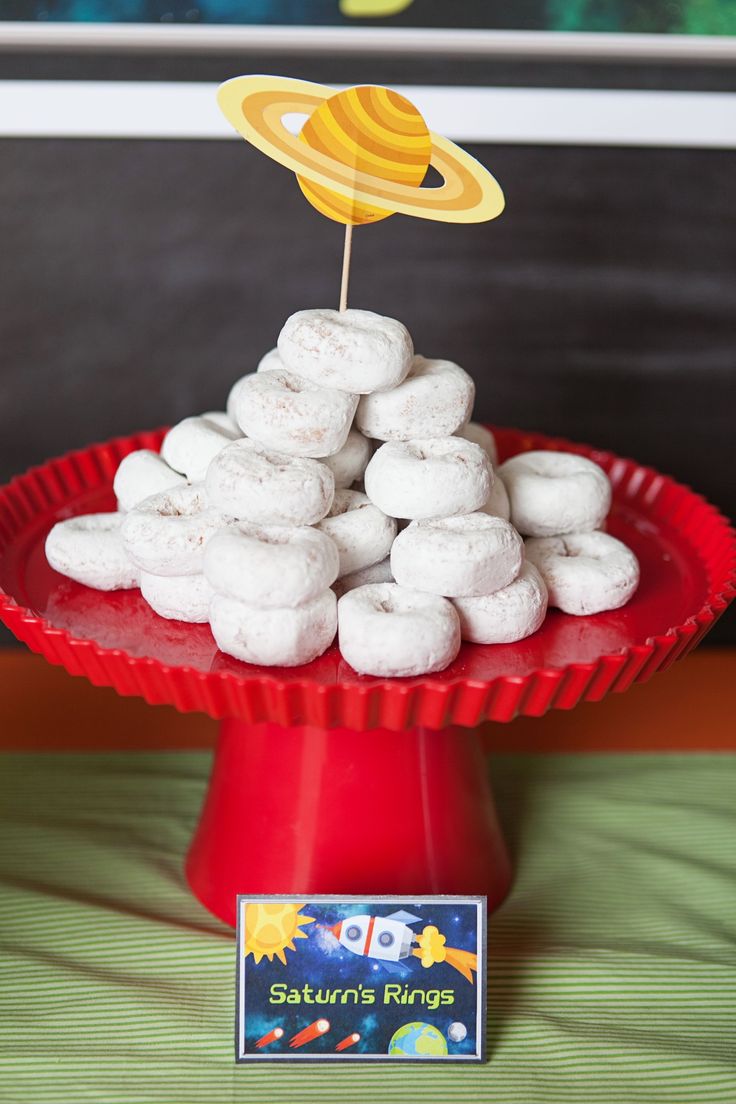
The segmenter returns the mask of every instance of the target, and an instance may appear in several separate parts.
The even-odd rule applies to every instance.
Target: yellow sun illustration
[[[299,927],[314,922],[313,918],[299,914],[304,903],[270,902],[247,904],[245,912],[245,955],[253,954],[256,964],[265,956],[271,961],[276,957],[286,966],[285,949],[296,950],[293,940],[308,937]]]

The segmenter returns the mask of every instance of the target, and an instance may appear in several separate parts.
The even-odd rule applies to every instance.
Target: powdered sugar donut
[[[119,509],[124,512],[130,510],[147,497],[186,483],[185,477],[175,471],[155,452],[145,449],[133,451],[124,457],[119,465],[114,478],[113,486]]]
[[[447,436],[454,433],[469,417],[474,402],[475,386],[467,372],[451,361],[428,359],[422,356],[415,356],[409,373],[402,383],[390,390],[365,395],[360,401],[356,415],[356,425],[366,436],[384,441]]]
[[[344,489],[335,492],[334,501],[327,516],[316,527],[333,540],[339,553],[339,576],[360,570],[383,559],[389,552],[397,531],[396,519],[386,516],[363,492]]]
[[[371,442],[356,430],[351,429],[342,448],[332,456],[324,458],[322,462],[326,464],[333,473],[335,480],[335,488],[340,489],[349,488],[355,482],[362,479],[368,462],[372,453]]]
[[[538,570],[529,562],[525,561],[517,578],[507,586],[490,594],[470,597],[458,597],[452,601],[459,615],[462,638],[468,641],[483,644],[512,643],[530,636],[540,628],[545,618],[547,607],[547,588]]]
[[[133,588],[139,586],[140,574],[137,567],[131,563],[125,551],[121,534],[123,515],[114,513],[103,513],[73,517],[60,522],[53,526],[46,539],[45,550],[48,562],[54,570],[84,585],[98,590],[109,591]]]
[[[507,586],[519,573],[523,557],[523,542],[509,522],[482,512],[458,516],[414,521],[396,537],[391,552],[391,568],[396,582],[401,586],[451,597],[488,594]]]
[[[486,454],[479,446],[454,436],[441,438],[417,439],[405,442],[390,441],[379,447],[367,466],[364,479],[367,496],[385,513],[396,518],[421,519],[471,513],[477,510],[488,500],[493,478],[493,474]]]
[[[333,589],[338,597],[358,587],[374,583],[394,582],[389,555],[382,560],[367,567],[338,578],[333,585]]]
[[[404,588],[392,583],[378,583],[359,587],[342,596],[338,602],[339,644],[343,657],[359,673],[380,676],[412,676],[443,670],[456,658],[460,645],[460,629],[458,615],[451,603],[443,597]]]
[[[212,423],[231,434],[236,439],[242,436],[240,429],[236,423],[226,411],[212,410],[204,413],[200,416],[206,421]]]
[[[203,480],[210,462],[226,445],[239,436],[238,432],[226,429],[203,417],[190,417],[175,425],[166,435],[161,447],[161,456],[172,469],[186,476],[188,480],[195,482]]]
[[[638,586],[640,574],[638,562],[634,554],[626,545],[606,533],[596,531],[555,537],[529,539],[526,543],[526,556],[538,569],[548,588],[550,604],[567,613],[581,616],[619,608],[629,600]]]
[[[341,312],[327,309],[298,311],[287,320],[278,338],[278,352],[287,368],[323,387],[334,388],[355,394],[363,394],[395,387],[405,378],[410,369],[413,355],[413,344],[407,329],[398,321],[369,311],[350,309]]]
[[[506,486],[511,506],[511,520],[522,535],[537,537],[592,531],[599,527],[609,512],[611,501],[611,485],[605,473],[598,465],[584,457],[575,454],[553,451],[537,450],[520,454],[506,461],[499,470]]]
[[[204,573],[216,591],[251,605],[264,608],[297,606],[313,600],[330,586],[337,577],[339,564],[338,550],[328,536],[311,527],[262,527],[242,523],[237,528],[216,534],[207,546],[204,563]]]
[[[229,392],[226,403],[226,412],[231,421],[237,426],[236,408],[240,392],[245,383],[253,374],[252,372],[246,374],[235,381]],[[239,430],[238,436],[243,432]]]
[[[142,596],[151,608],[160,616],[166,619],[194,623],[206,623],[209,618],[209,606],[214,593],[209,583],[202,574],[179,576],[164,576],[156,575],[143,571],[141,575],[140,587]]]
[[[223,595],[215,594],[210,607],[210,622],[213,634],[220,650],[242,661],[258,665],[291,667],[311,662],[325,651],[333,641],[337,626],[336,598],[332,590],[326,590],[316,598],[295,608],[279,608],[259,609]]]
[[[153,574],[171,576],[201,574],[203,570],[204,552],[207,541],[221,528],[234,522],[209,508],[204,489],[201,485],[184,485],[152,496],[140,503],[125,516],[122,527],[122,536],[125,549],[131,560],[143,570]]]
[[[494,469],[498,463],[498,453],[494,435],[488,428],[479,423],[470,421],[455,431],[456,435],[477,444],[485,450]]]
[[[357,396],[341,391],[321,387],[304,378],[283,370],[273,370],[254,374],[242,383],[235,404],[236,420],[248,437],[268,447],[293,455],[307,457],[326,457],[338,452],[345,444],[358,401]]]
[[[207,474],[206,487],[212,505],[227,515],[262,525],[311,525],[327,515],[334,495],[334,476],[326,465],[316,460],[295,457],[269,449],[254,441],[244,438],[226,447],[211,464]]]
[[[505,520],[510,520],[510,504],[507,492],[502,478],[496,471],[488,500],[481,509],[484,512],[490,515],[499,517]]]
[[[280,356],[277,348],[273,348],[266,353],[261,359],[258,364],[256,370],[259,373],[276,369],[285,369],[285,365]]]

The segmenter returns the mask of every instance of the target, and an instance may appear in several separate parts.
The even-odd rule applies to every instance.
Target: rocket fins
[[[405,975],[408,971],[408,966],[398,962],[383,960],[378,960],[378,965],[390,973],[397,974],[401,976]]]
[[[419,922],[423,919],[421,917],[414,915],[404,910],[400,910],[389,915],[384,919],[390,919],[405,923],[407,925]]]

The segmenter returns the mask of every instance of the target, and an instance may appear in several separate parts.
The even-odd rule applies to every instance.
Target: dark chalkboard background
[[[736,152],[723,151],[488,146],[471,149],[499,177],[509,201],[501,220],[477,227],[446,226],[398,217],[355,231],[351,304],[402,318],[422,353],[458,360],[478,383],[477,418],[565,435],[636,457],[693,485],[733,516],[736,510],[733,452],[734,385],[736,370]],[[0,479],[64,450],[222,405],[231,382],[271,347],[285,318],[296,309],[337,303],[342,229],[308,209],[290,173],[239,142],[18,140],[0,140]],[[287,59],[179,62],[118,60],[107,69],[110,76],[220,79],[253,68],[315,77],[320,62],[292,64]],[[100,59],[38,58],[0,57],[0,76],[100,76]],[[425,61],[403,76],[383,62],[370,77],[366,62],[329,64],[323,80],[429,80]],[[507,68],[497,83],[595,83],[585,70]],[[646,86],[652,75],[609,68],[607,85]],[[693,70],[673,70],[659,83],[692,86]],[[728,74],[705,70],[700,86],[728,87]],[[475,67],[462,82],[496,83]],[[733,619],[719,629],[717,640],[735,636]]]

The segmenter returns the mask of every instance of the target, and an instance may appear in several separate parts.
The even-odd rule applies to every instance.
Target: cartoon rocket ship
[[[373,959],[386,970],[396,973],[404,973],[409,967],[400,960],[413,956],[419,958],[423,967],[428,967],[445,961],[460,972],[472,983],[472,971],[477,970],[477,956],[473,953],[445,946],[445,938],[434,925],[426,925],[419,936],[412,930],[411,925],[421,922],[422,918],[400,909],[385,917],[357,914],[338,922],[329,929],[343,947],[358,955]]]
[[[384,963],[396,963],[412,954],[412,946],[416,941],[416,936],[409,925],[419,922],[421,918],[403,910],[399,910],[386,917],[378,917],[365,914],[355,915],[337,923],[330,929],[342,946],[356,954],[380,960]],[[398,967],[403,971],[404,967]]]

